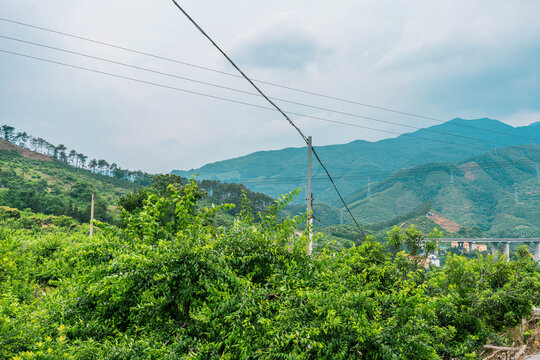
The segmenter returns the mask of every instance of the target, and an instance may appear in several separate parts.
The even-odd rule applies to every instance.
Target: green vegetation
[[[470,230],[464,229],[465,233],[481,233],[495,237],[534,237],[540,234],[539,218],[540,204],[540,188],[537,172],[537,160],[540,153],[540,145],[525,145],[500,149],[451,164],[431,163],[421,165],[395,173],[387,179],[371,186],[371,197],[367,199],[367,187],[363,188],[349,196],[348,200],[353,213],[360,218],[369,218],[377,222],[387,221],[398,215],[406,215],[410,210],[430,201],[433,209],[443,216]]]
[[[16,132],[14,127],[7,125],[0,126],[0,135],[4,141],[0,140],[0,149],[14,151],[35,159],[39,159],[48,161],[55,160],[65,164],[68,164],[78,169],[85,169],[89,170],[93,173],[97,173],[109,175],[121,180],[125,180],[136,183],[140,185],[147,185],[152,175],[139,171],[133,171],[121,168],[115,163],[110,164],[104,159],[93,159],[87,162],[88,156],[78,152],[73,149],[68,152],[67,148],[64,144],[55,145],[40,137],[35,137],[25,132]]]
[[[142,201],[150,193],[164,196],[170,183],[185,185],[188,179],[173,175],[158,175],[150,178],[146,173],[145,187],[138,183],[83,169],[53,159],[29,158],[21,155],[17,150],[22,150],[13,147],[14,151],[0,150],[0,206],[7,206],[21,210],[28,209],[35,212],[53,215],[66,215],[80,222],[88,222],[90,218],[90,207],[91,195],[95,193],[95,218],[103,222],[116,223],[120,220],[120,210],[117,203],[132,211],[134,207],[142,207]],[[237,214],[244,194],[250,202],[255,212],[262,211],[274,201],[266,195],[252,192],[238,184],[225,184],[215,181],[204,180],[199,182],[202,197],[201,204],[208,206],[212,204],[232,203],[239,206],[229,210],[222,216],[220,221],[232,222],[232,216]],[[36,154],[23,153],[31,156]]]
[[[411,211],[403,215],[399,215],[389,220],[361,225],[364,233],[371,236],[377,241],[386,245],[388,234],[394,227],[405,228],[412,226],[420,232],[424,234],[428,234],[434,231],[434,229],[441,229],[440,225],[433,221],[431,217],[426,215],[431,211],[432,205],[429,200]],[[363,240],[363,236],[360,232],[357,227],[349,222],[342,225],[331,225],[316,229],[322,234],[319,240],[318,246],[329,246],[335,250],[340,250],[343,248],[349,248],[358,244]],[[485,234],[477,227],[468,228],[463,226],[457,232],[449,233],[442,230],[441,235],[445,237],[485,237]]]
[[[413,132],[412,136],[402,135],[392,139],[386,139],[376,142],[356,141],[346,144],[322,146],[317,146],[317,139],[314,139],[317,152],[337,182],[341,192],[345,195],[355,192],[371,180],[372,183],[386,179],[393,173],[400,170],[429,162],[455,162],[503,146],[499,144],[520,145],[531,143],[530,138],[540,139],[540,127],[534,124],[524,127],[513,127],[495,120],[486,119],[470,120],[455,119],[448,122]],[[261,192],[274,197],[299,187],[305,190],[306,183],[305,172],[307,161],[306,147],[300,148],[289,148],[273,151],[260,151],[241,157],[209,164],[197,169],[187,171],[173,170],[175,174],[185,177],[189,177],[198,174],[201,179],[210,179],[244,184],[253,191]],[[317,201],[341,207],[339,200],[321,168],[314,162],[313,167],[313,191]],[[303,202],[303,196],[297,199],[297,203]],[[388,219],[398,214],[390,214]]]
[[[252,216],[257,216],[258,213],[262,212],[273,203],[273,199],[261,193],[255,193],[238,184],[226,184],[215,181],[207,180],[197,182],[198,188],[196,196],[197,206],[209,207],[226,203],[230,205],[219,214],[217,214],[215,220],[217,224],[224,225],[232,225],[234,220],[234,216],[239,214],[243,204],[250,204],[249,208]],[[189,180],[176,175],[168,174],[170,175],[155,175],[152,179],[151,184],[147,187],[139,189],[118,199],[118,205],[125,210],[132,213],[142,211],[147,197],[152,195],[169,199],[174,192],[189,184]],[[162,213],[167,215],[159,221],[161,224],[175,217],[175,207],[170,199],[168,202],[163,204],[164,209]]]
[[[0,150],[0,205],[21,209],[29,209],[35,212],[53,215],[65,215],[73,218],[81,222],[88,222],[90,218],[90,202],[92,193],[96,195],[95,208],[95,216],[98,220],[110,222],[119,217],[119,211],[115,205],[119,197],[126,194],[139,186],[132,182],[80,169],[58,161],[46,161],[27,158],[14,151]]]
[[[187,183],[169,186],[164,197],[153,191],[143,196],[142,205],[122,214],[122,228],[100,223],[93,239],[86,238],[88,228],[51,217],[51,226],[28,227],[21,225],[28,217],[46,217],[3,207],[0,212],[0,355],[2,359],[337,359],[474,359],[480,356],[478,351],[488,338],[501,345],[506,342],[499,333],[529,315],[540,299],[540,268],[522,248],[517,252],[515,261],[495,263],[490,257],[471,260],[450,255],[444,268],[424,269],[419,246],[424,237],[413,228],[392,231],[387,246],[369,240],[341,252],[321,249],[312,257],[306,255],[307,237],[293,234],[303,218],[281,219],[279,213],[292,198],[286,195],[256,217],[247,207],[239,212],[231,226],[218,226],[215,220],[220,211],[226,211],[230,206],[204,207],[197,205],[201,192],[193,180]],[[404,246],[409,255],[400,250]]]

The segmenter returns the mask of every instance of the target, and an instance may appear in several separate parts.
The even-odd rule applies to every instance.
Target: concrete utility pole
[[[455,184],[454,183],[454,172],[455,171],[451,170],[451,185]]]
[[[308,231],[310,242],[309,244],[308,255],[312,255],[313,245],[313,196],[311,188],[312,156],[312,138],[310,135],[308,138],[308,154],[307,189],[307,206],[308,218],[307,223]]]
[[[91,202],[91,206],[90,223],[90,232],[89,237],[92,238],[93,236],[93,229],[94,211],[94,195],[92,192]]]

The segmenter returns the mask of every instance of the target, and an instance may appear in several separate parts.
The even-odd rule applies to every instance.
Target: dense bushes
[[[124,214],[124,228],[102,225],[94,238],[90,240],[77,230],[56,232],[1,229],[0,234],[0,326],[0,358],[25,359],[211,359],[215,358],[232,359],[409,359],[476,358],[475,351],[489,338],[501,341],[496,334],[502,329],[516,324],[530,313],[533,302],[539,302],[540,278],[538,266],[521,250],[515,262],[494,262],[490,257],[468,260],[458,256],[451,256],[443,269],[423,269],[415,259],[371,241],[341,252],[324,250],[312,257],[306,255],[307,237],[293,235],[299,218],[280,221],[278,213],[291,197],[284,197],[256,220],[248,210],[240,212],[232,227],[215,227],[213,219],[220,208],[199,209],[194,203],[197,197],[196,185],[192,182],[181,188],[173,189],[168,199],[149,194],[139,211]],[[415,244],[417,232],[395,230],[390,245]],[[169,211],[174,204],[174,217],[163,217],[163,210]]]
[[[16,219],[20,218],[20,211],[17,209],[12,208],[5,206],[0,206],[0,219]]]

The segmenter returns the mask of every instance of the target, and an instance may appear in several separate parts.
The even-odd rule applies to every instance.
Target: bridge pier
[[[499,243],[493,242],[492,242],[491,245],[491,249],[492,255],[494,259],[495,263],[496,262],[498,261]]]
[[[500,245],[503,244],[502,249],[502,254],[504,254],[506,261],[510,262],[510,243],[526,243],[531,245],[534,244],[534,256],[536,261],[540,263],[540,237],[520,238],[513,238],[507,237],[509,238],[440,238],[439,242],[453,243],[457,242],[460,250],[463,251],[463,246],[465,242],[469,244],[469,251],[472,251],[474,244],[483,243],[491,243],[491,254],[496,262],[498,259],[498,254],[500,250]]]
[[[506,259],[507,262],[511,261],[510,260],[510,242],[505,242],[504,245],[504,255]]]

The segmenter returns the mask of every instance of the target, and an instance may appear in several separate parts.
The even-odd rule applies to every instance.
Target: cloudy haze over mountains
[[[244,69],[254,78],[361,102],[430,116],[439,119],[491,117],[513,125],[525,125],[540,120],[540,24],[537,19],[540,9],[540,2],[531,0],[513,1],[348,1],[316,3],[304,0],[261,2],[231,0],[227,1],[180,1],[185,8]],[[106,158],[112,153],[120,166],[157,172],[198,167],[206,163],[242,155],[255,151],[302,145],[300,137],[276,112],[241,105],[43,62],[0,52],[0,117],[4,123],[78,150],[96,158]],[[70,33],[228,72],[234,71],[169,1],[105,1],[79,2],[55,0],[45,2],[0,0],[0,17]],[[0,20],[0,35],[25,40],[252,92],[241,79],[134,54],[7,22]],[[0,49],[165,85],[264,106],[269,106],[256,96],[232,92],[40,47],[0,37]],[[410,132],[410,128],[332,113],[277,101],[286,111],[352,123],[389,132],[349,127],[293,115],[306,134],[313,135],[315,144],[344,143],[356,139],[375,140]],[[435,121],[409,117],[293,92],[264,84],[261,88],[271,96],[418,127],[437,125]]]

